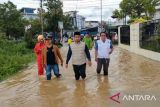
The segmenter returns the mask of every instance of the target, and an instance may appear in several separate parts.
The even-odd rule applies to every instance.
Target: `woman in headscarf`
[[[37,38],[38,41],[35,46],[34,51],[37,59],[38,73],[39,76],[43,75],[44,73],[42,62],[42,50],[45,46],[45,43],[43,35],[39,35]]]

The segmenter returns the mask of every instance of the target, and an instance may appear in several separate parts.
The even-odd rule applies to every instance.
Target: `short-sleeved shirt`
[[[111,40],[107,39],[106,39],[104,43],[102,40],[98,40],[95,44],[95,49],[96,49],[98,53],[97,58],[109,58],[109,54],[112,48],[113,48]]]

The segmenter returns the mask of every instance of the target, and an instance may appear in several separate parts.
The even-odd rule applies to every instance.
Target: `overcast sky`
[[[63,2],[63,8],[64,12],[69,11],[77,10],[78,12],[78,14],[82,15],[87,18],[85,19],[88,20],[100,20],[100,0],[62,0]],[[112,12],[113,10],[118,9],[119,5],[119,3],[123,0],[102,0],[103,2],[103,20],[108,21],[106,20],[111,20],[112,18],[111,19]],[[17,5],[17,8],[27,7],[38,8],[39,6],[39,0],[9,0],[11,1],[16,5]],[[7,2],[8,0],[0,0],[0,3]]]

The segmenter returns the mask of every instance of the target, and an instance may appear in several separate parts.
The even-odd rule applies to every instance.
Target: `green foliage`
[[[25,46],[30,49],[33,49],[34,47],[34,45],[36,41],[34,36],[35,36],[33,31],[31,29],[29,30],[25,33]]]
[[[58,31],[58,21],[62,21],[63,16],[63,12],[62,7],[63,5],[61,1],[59,0],[47,0],[47,3],[43,4],[46,6],[47,10],[47,12],[45,14],[45,18],[47,25],[47,26],[46,30],[49,31]]]
[[[0,31],[5,32],[6,35],[9,39],[9,36],[13,37],[17,39],[19,37],[24,35],[24,25],[25,21],[26,20],[22,19],[22,15],[21,15],[20,11],[17,10],[17,8],[12,2],[8,1],[7,3],[1,4],[0,5]]]
[[[47,1],[44,5],[46,6],[47,10],[47,11],[44,16],[44,19],[46,23],[46,26],[45,31],[47,31],[58,32],[59,30],[58,25],[58,21],[62,21],[64,25],[64,29],[71,30],[72,28],[72,26],[70,20],[70,16],[66,15],[63,15],[63,9],[62,11],[63,3],[59,0],[47,0]]]
[[[111,17],[116,18],[119,20],[124,18],[125,16],[123,12],[121,11],[123,10],[117,10],[117,9],[113,11],[113,16]]]
[[[31,24],[31,30],[33,34],[33,35],[40,34],[41,34],[41,24],[39,19],[33,19],[35,20],[31,20],[30,19],[29,24]]]
[[[151,19],[156,11],[156,8],[155,7],[159,5],[160,1],[160,0],[122,0],[120,4],[120,10],[116,10],[113,12],[113,16],[117,11],[118,13],[119,14],[120,12],[120,11],[124,14],[128,15],[131,19],[140,18],[145,16],[145,17],[149,19],[150,17]],[[119,16],[117,17],[121,19],[124,18],[120,16],[122,15],[116,15]]]
[[[28,63],[34,60],[34,55],[32,51],[32,50],[25,48],[25,43],[23,42],[16,42],[10,41],[0,38],[0,81],[1,81],[9,76],[14,74],[16,73],[23,68],[27,66]]]
[[[41,34],[41,24],[39,19],[36,19],[28,21],[28,26],[30,23],[31,27],[31,28],[26,31],[24,35],[25,38],[24,38],[26,45],[27,48],[33,49],[34,47],[34,45],[36,41],[36,35]]]
[[[70,15],[63,15],[63,19],[64,29],[69,30],[73,30],[72,25],[70,21],[71,19],[70,20]]]
[[[142,18],[135,18],[130,20],[129,19],[128,23],[143,23],[147,21],[146,19]]]

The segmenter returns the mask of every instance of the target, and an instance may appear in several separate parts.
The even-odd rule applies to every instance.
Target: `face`
[[[75,43],[76,42],[80,42],[81,38],[80,35],[75,35],[74,38]]]
[[[52,39],[48,38],[47,40],[46,38],[46,44],[51,44],[52,43]]]
[[[105,41],[106,39],[106,34],[105,33],[101,33],[100,37],[102,41]]]
[[[84,36],[89,37],[89,35],[87,34]]]
[[[42,39],[39,39],[39,43],[43,43],[44,41],[43,37]]]

